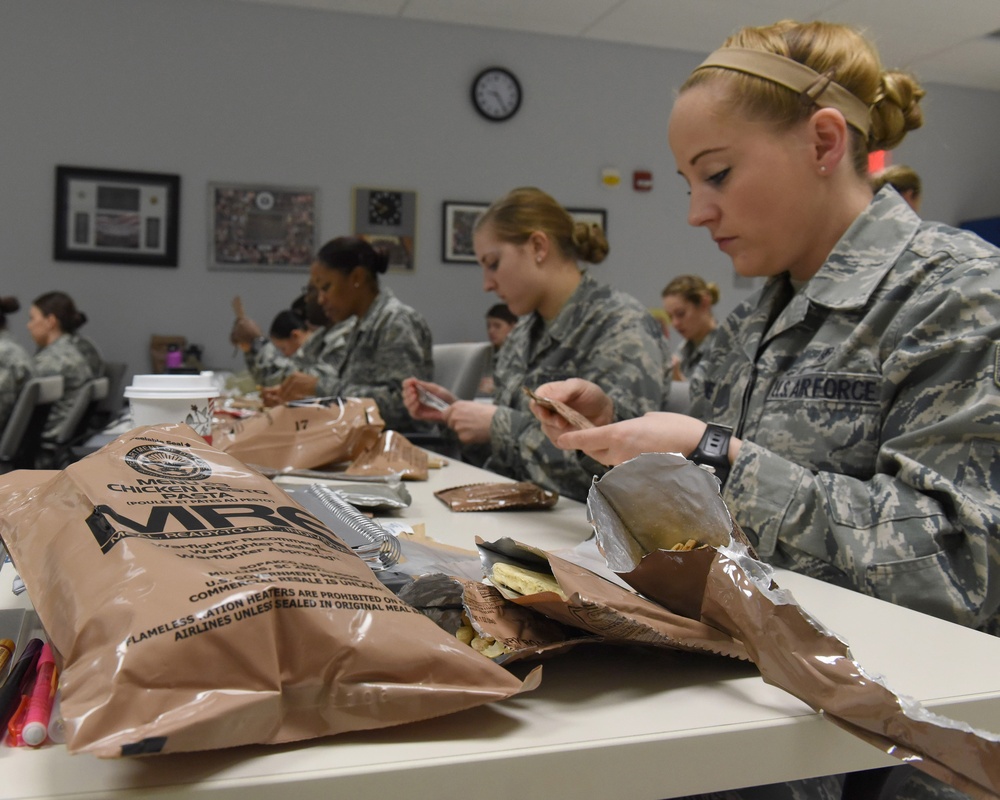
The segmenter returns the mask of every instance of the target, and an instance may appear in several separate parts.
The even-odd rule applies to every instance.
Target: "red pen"
[[[36,679],[25,709],[21,731],[21,738],[26,746],[38,747],[47,739],[47,730],[58,679],[51,646],[45,642],[38,660]]]

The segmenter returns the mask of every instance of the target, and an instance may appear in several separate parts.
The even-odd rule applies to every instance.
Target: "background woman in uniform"
[[[682,275],[670,281],[662,293],[663,310],[669,315],[672,325],[685,340],[679,355],[674,356],[673,380],[687,380],[704,355],[710,348],[713,335],[719,325],[711,309],[720,299],[719,287],[714,283],[706,283],[702,278],[692,275]]]
[[[536,188],[518,188],[493,203],[480,217],[474,231],[474,250],[483,270],[485,291],[494,291],[520,319],[498,355],[494,373],[494,404],[457,400],[442,387],[423,381],[407,380],[404,397],[408,409],[418,419],[442,422],[455,432],[464,445],[488,446],[487,468],[511,477],[532,481],[577,499],[584,498],[594,474],[604,471],[600,464],[553,447],[530,412],[523,388],[578,374],[594,381],[614,398],[619,420],[661,408],[664,393],[663,378],[667,351],[658,325],[637,300],[601,284],[580,267],[580,263],[601,263],[609,250],[601,229],[578,223],[552,197]],[[420,403],[419,385],[451,402],[443,413]]]
[[[52,291],[37,297],[30,309],[27,329],[38,347],[33,359],[34,371],[37,376],[63,375],[64,389],[61,399],[53,403],[42,434],[41,452],[36,460],[36,468],[59,468],[61,455],[57,452],[54,437],[56,430],[66,417],[83,385],[96,376],[82,353],[73,342],[73,334],[87,320],[86,315],[79,311],[71,297],[64,292]]]
[[[431,331],[423,317],[395,297],[391,290],[380,285],[378,275],[387,271],[388,255],[359,237],[339,237],[328,242],[319,250],[311,269],[311,282],[317,287],[317,298],[328,319],[335,324],[354,318],[355,323],[348,336],[340,363],[333,370],[316,375],[296,372],[289,376],[277,388],[264,390],[265,403],[270,405],[311,396],[341,396],[370,397],[375,401],[388,428],[401,431],[413,430],[416,426],[403,404],[402,385],[404,378],[415,375],[429,380],[433,372]]]

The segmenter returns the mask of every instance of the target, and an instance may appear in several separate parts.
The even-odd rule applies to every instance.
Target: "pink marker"
[[[35,683],[28,701],[21,734],[24,744],[35,747],[42,745],[47,737],[47,730],[57,683],[55,663],[50,645],[46,642],[43,646],[38,661]]]

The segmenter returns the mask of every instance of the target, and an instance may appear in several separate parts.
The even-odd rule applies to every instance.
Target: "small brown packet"
[[[427,480],[429,474],[428,457],[425,451],[415,446],[400,433],[393,431],[385,431],[371,447],[356,456],[343,474],[351,476],[379,476],[398,475],[404,480]]]
[[[439,490],[433,494],[445,504],[453,511],[458,512],[509,510],[539,510],[553,507],[558,501],[559,494],[530,482],[522,482],[473,483]]]
[[[540,406],[556,413],[577,430],[583,430],[595,427],[595,425],[578,412],[559,400],[539,396],[528,386],[521,387],[525,394]]]
[[[507,538],[488,543],[476,537],[485,576],[490,576],[496,563],[501,562],[519,565],[533,571],[552,574],[566,598],[554,592],[520,595],[498,585],[499,594],[512,602],[529,608],[559,622],[600,637],[608,643],[649,645],[693,652],[708,653],[746,660],[750,658],[742,644],[727,633],[696,620],[679,615],[616,584],[582,566],[554,555]]]

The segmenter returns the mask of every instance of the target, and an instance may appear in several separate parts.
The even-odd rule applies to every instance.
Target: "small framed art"
[[[56,166],[54,242],[53,255],[55,260],[177,267],[178,262],[178,239],[180,175],[65,166]]]
[[[450,263],[476,263],[472,239],[475,223],[484,210],[488,207],[489,203],[471,202],[445,201],[443,205],[442,236],[442,261]]]
[[[308,271],[319,243],[317,239],[318,189],[310,188],[249,184],[210,183],[208,190],[209,234],[209,269],[268,271]]]
[[[576,222],[582,222],[588,225],[597,225],[601,228],[606,238],[607,234],[607,212],[605,209],[593,208],[566,208]]]
[[[416,225],[416,192],[396,189],[356,187],[354,191],[354,233],[365,238],[374,245],[387,249],[389,256],[389,269],[395,271],[410,272],[414,270],[415,235]]]

